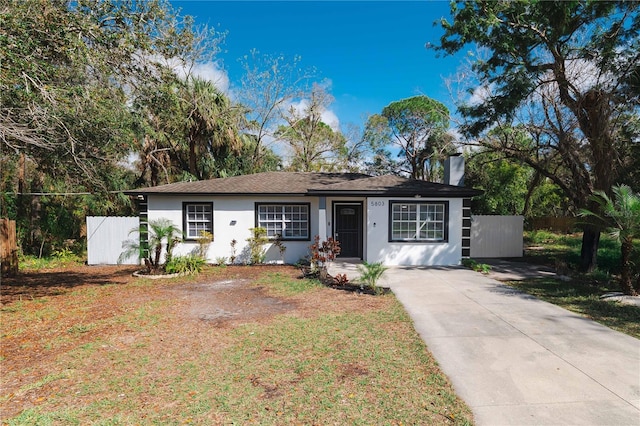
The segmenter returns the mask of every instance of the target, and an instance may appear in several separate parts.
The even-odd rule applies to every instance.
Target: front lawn
[[[117,280],[109,281],[106,274],[91,267],[76,267],[68,271],[73,281],[47,284],[46,273],[23,275],[23,281],[3,279],[2,286],[13,297],[0,308],[1,339],[0,418],[3,424],[358,424],[472,424],[470,410],[457,396],[414,329],[411,321],[393,295],[377,296],[359,295],[323,287],[314,281],[298,279],[296,268],[281,266],[253,269],[249,267],[208,268],[200,277],[155,281],[129,278],[120,272]],[[53,280],[61,280],[65,271],[50,272]]]

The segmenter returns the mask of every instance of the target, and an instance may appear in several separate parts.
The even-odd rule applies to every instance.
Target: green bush
[[[63,262],[74,262],[78,261],[79,257],[69,248],[60,248],[62,249],[54,250],[52,254],[54,256],[53,257]]]
[[[198,256],[194,255],[189,255],[185,256],[175,256],[166,264],[165,269],[166,273],[170,274],[175,273],[192,274],[196,274],[202,271],[205,264],[205,260]]]
[[[58,268],[63,267],[81,265],[84,263],[84,259],[68,248],[64,248],[59,250],[54,250],[51,256],[45,257],[40,257],[29,255],[19,254],[19,270],[34,270]]]
[[[471,269],[477,272],[480,272],[484,274],[488,274],[491,270],[491,266],[487,264],[482,264],[472,259],[468,258],[466,259],[462,259],[462,265]]]
[[[533,244],[539,244],[548,243],[552,241],[555,241],[559,239],[559,235],[543,230],[533,230],[525,234],[525,239],[528,243]]]

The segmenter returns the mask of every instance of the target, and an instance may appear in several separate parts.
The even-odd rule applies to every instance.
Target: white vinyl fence
[[[505,216],[473,215],[471,225],[470,257],[474,258],[523,257],[523,226],[524,220],[523,216]]]
[[[127,240],[133,240],[137,242],[139,238],[138,231],[130,232],[139,228],[139,221],[138,217],[101,217],[86,217],[87,233],[87,256],[89,265],[96,265],[100,264],[113,265],[117,264],[118,259],[123,250],[123,242]],[[138,256],[133,256],[126,259],[120,263],[134,265],[139,263]]]

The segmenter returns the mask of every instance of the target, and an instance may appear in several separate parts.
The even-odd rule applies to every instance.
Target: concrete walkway
[[[390,286],[413,320],[417,331],[455,387],[457,393],[471,407],[477,425],[640,425],[640,341],[506,286],[495,280],[465,268],[397,268],[386,271],[383,284]],[[345,273],[351,280],[358,275],[354,264],[336,262],[330,269],[330,274]]]

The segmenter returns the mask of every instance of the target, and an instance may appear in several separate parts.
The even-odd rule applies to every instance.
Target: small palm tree
[[[640,237],[640,195],[633,192],[629,186],[625,185],[613,186],[614,199],[610,198],[607,194],[601,191],[596,192],[593,198],[600,207],[601,212],[594,212],[585,209],[581,210],[580,215],[594,217],[604,226],[613,230],[611,234],[621,242],[621,286],[624,293],[630,295],[638,294],[632,283],[632,265],[631,258],[634,248],[632,239]]]
[[[149,221],[148,230],[149,257],[144,259],[148,272],[161,270],[163,265],[160,262],[163,247],[165,247],[165,263],[169,262],[172,257],[172,252],[176,243],[180,241],[181,230],[172,223],[169,219],[162,218]],[[126,240],[123,244],[124,251],[121,254],[118,260],[120,262],[129,257],[136,255],[140,256],[141,245],[139,240]],[[136,232],[142,233],[142,229],[132,229],[129,234]]]
[[[381,278],[383,274],[388,268],[384,266],[381,262],[371,263],[364,261],[362,265],[358,265],[358,269],[361,275],[359,280],[364,284],[365,284],[369,287],[377,294],[380,292],[377,286],[377,281]]]

